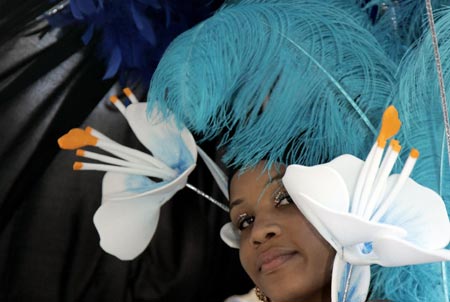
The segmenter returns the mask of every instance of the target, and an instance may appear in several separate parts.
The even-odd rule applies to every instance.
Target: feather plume
[[[416,146],[420,152],[420,159],[417,163],[412,175],[414,179],[439,193],[446,203],[447,210],[450,210],[450,169],[448,161],[448,151],[446,146],[445,131],[437,74],[430,33],[428,31],[405,56],[401,63],[398,74],[399,84],[396,94],[393,98],[400,113],[403,117],[404,123],[402,128],[403,140],[410,146]],[[440,44],[441,61],[443,65],[444,80],[447,85],[446,94],[450,94],[450,30],[450,8],[439,12],[437,16],[436,29]]]
[[[410,302],[446,302],[442,288],[440,266],[439,262],[431,264],[399,267],[387,267],[372,266],[371,288],[368,300],[383,299],[388,299],[389,301]],[[447,268],[447,275],[450,271]]]
[[[415,180],[439,193],[443,197],[448,212],[450,208],[450,169],[444,131],[444,124],[436,68],[430,33],[426,32],[422,38],[415,43],[402,60],[398,74],[398,87],[393,97],[403,123],[400,140],[405,146],[419,148],[420,156],[412,175]],[[449,269],[439,262],[433,264],[375,270],[372,294],[379,298],[388,298],[395,301],[449,301],[448,290],[450,286],[448,282]],[[450,10],[446,9],[437,14],[436,30],[440,44],[440,50],[444,79],[447,84],[446,94],[450,94],[450,31]]]
[[[374,24],[371,31],[386,51],[394,61],[399,62],[410,46],[419,38],[427,24],[426,14],[425,1],[409,0],[369,0],[364,9],[373,11],[373,20]],[[450,0],[433,0],[432,3],[435,9],[440,8],[447,4],[450,4]]]
[[[314,164],[328,160],[342,153],[350,153],[360,156],[367,152],[376,131],[377,123],[393,86],[393,77],[395,66],[385,55],[376,40],[344,10],[323,1],[311,0],[300,1],[287,0],[283,1],[243,1],[238,4],[226,6],[213,17],[181,35],[171,44],[162,59],[152,79],[149,97],[150,108],[157,102],[162,106],[168,108],[191,129],[209,138],[222,135],[221,145],[226,146],[225,162],[234,166],[252,166],[264,158],[271,163],[276,162]]]

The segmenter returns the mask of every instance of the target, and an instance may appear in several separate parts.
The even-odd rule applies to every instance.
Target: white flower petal
[[[106,173],[103,179],[103,200],[112,200],[116,201],[120,200],[133,199],[149,196],[154,200],[160,200],[157,202],[165,202],[164,198],[167,195],[174,194],[185,187],[189,175],[195,167],[195,164],[186,169],[183,173],[173,180],[169,182],[165,181],[156,183],[152,182],[150,179],[144,180],[145,176],[139,176],[135,175],[111,172]],[[144,191],[136,186],[139,182],[145,185],[148,190]],[[157,196],[161,196],[161,198],[156,198]]]
[[[365,301],[368,293],[370,281],[370,266],[367,265],[363,266],[352,265],[342,260],[339,254],[337,254],[334,261],[332,276],[332,302],[340,302],[345,300],[347,302],[358,302]]]
[[[129,174],[114,172],[106,172],[103,179],[102,190],[102,195],[108,199],[121,199],[132,198],[138,194],[146,192],[161,187],[168,182],[155,182],[151,180],[146,176]]]
[[[319,165],[311,167],[296,165],[289,165],[283,178],[283,183],[290,195],[294,192],[303,194],[308,196],[323,207],[340,212],[347,212],[349,205],[349,196],[346,184],[343,179],[336,170],[326,165]]]
[[[289,192],[294,202],[320,233],[330,244],[340,247],[345,247],[372,241],[379,235],[385,233],[394,234],[401,237],[406,235],[406,230],[395,226],[372,222],[352,214],[334,211],[321,205],[309,197],[300,193],[295,192],[293,193]],[[318,226],[314,221],[319,221]],[[309,217],[314,217],[311,221]]]
[[[160,205],[151,201],[141,200],[123,200],[121,201],[115,201],[105,202],[97,211],[94,216],[94,223],[100,236],[100,246],[107,252],[117,257],[122,260],[132,260],[144,251],[153,236],[156,229],[159,217]]]
[[[344,248],[342,254],[345,261],[352,264],[361,266],[362,265],[370,265],[376,263],[378,258],[374,255],[373,250],[372,242],[362,243]]]
[[[443,261],[450,261],[450,250],[443,249],[431,250],[418,246],[394,236],[385,235],[378,238],[373,242],[373,251],[378,260],[374,263],[384,266],[400,266]]]
[[[231,222],[229,222],[222,226],[220,233],[221,238],[229,247],[239,249],[240,247],[240,236],[239,231],[235,228]]]
[[[159,217],[160,207],[173,196],[176,192],[184,187],[187,181],[188,176],[195,166],[193,165],[186,170],[185,172],[169,183],[155,183],[144,177],[140,176],[109,172],[105,174],[103,181],[103,195],[102,204],[94,216],[94,223],[100,236],[100,245],[107,252],[114,255],[123,260],[129,260],[134,258],[140,254],[146,247],[149,243],[155,231]],[[141,191],[147,187],[147,191],[143,192]],[[141,184],[145,185],[142,187],[138,186]]]
[[[406,230],[408,233],[404,239],[411,242],[419,245],[423,248],[434,249],[444,248],[450,242],[450,223],[443,200],[438,194],[428,188],[420,185],[411,179],[407,179],[405,184],[387,211],[385,215],[380,218],[380,222],[390,224],[396,225]],[[388,178],[387,192],[391,188],[398,179],[398,175],[393,175]]]
[[[333,169],[341,176],[344,181],[346,185],[349,196],[350,202],[351,202],[358,178],[362,168],[364,164],[364,161],[352,155],[348,154],[344,154],[334,159],[328,163],[323,165]]]
[[[405,231],[397,227],[388,225],[370,222],[354,215],[348,213],[348,199],[347,186],[340,175],[333,169],[324,165],[315,166],[310,168],[302,166],[293,165],[288,167],[283,178],[283,183],[294,202],[301,211],[320,233],[334,248],[338,250],[343,246],[347,246],[372,241],[379,232],[392,232],[400,236],[406,235]]]
[[[130,126],[139,140],[147,149],[151,151],[154,157],[162,161],[172,168],[182,171],[197,161],[197,153],[195,140],[189,131],[184,126],[181,130],[177,125],[173,117],[166,118],[155,108],[148,116],[146,110],[146,103],[138,103],[136,104],[131,104],[126,108],[125,115]]]

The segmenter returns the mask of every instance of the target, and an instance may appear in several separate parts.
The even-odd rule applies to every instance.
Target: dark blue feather
[[[193,0],[189,1],[175,0],[160,1],[156,0],[70,0],[71,15],[64,12],[48,19],[53,26],[77,25],[88,28],[82,38],[85,43],[89,43],[95,32],[99,40],[99,55],[107,65],[105,77],[112,77],[118,74],[123,78],[130,76],[147,84],[162,54],[172,39],[208,16],[221,4],[224,0]],[[117,47],[120,49],[121,56],[117,56],[118,51],[111,51]],[[119,62],[114,60],[120,58]]]
[[[76,2],[77,1],[70,1],[70,7],[74,18],[80,20],[84,19],[83,18],[83,15],[78,6]],[[58,25],[56,24],[55,24],[56,26]]]
[[[103,78],[104,79],[110,78],[111,77],[116,74],[118,70],[122,60],[122,57],[120,48],[116,47],[115,47],[112,52],[110,57],[110,61],[108,63],[108,68]]]
[[[139,2],[143,4],[151,7],[157,10],[160,10],[161,8],[161,3],[160,5],[159,0],[138,0]],[[167,1],[163,1],[164,4]]]
[[[84,15],[90,15],[95,13],[96,9],[96,5],[95,5],[93,0],[71,0],[71,1],[76,3],[77,6],[79,11]]]
[[[82,40],[84,44],[88,44],[91,39],[92,39],[94,32],[94,25],[90,25],[84,34],[83,33]]]
[[[149,19],[142,13],[143,11],[142,7],[140,7],[139,3],[132,3],[131,6],[131,10],[133,18],[134,21],[139,31],[144,38],[153,46],[157,43],[155,34],[153,26],[150,19]],[[138,9],[135,7],[138,6]]]

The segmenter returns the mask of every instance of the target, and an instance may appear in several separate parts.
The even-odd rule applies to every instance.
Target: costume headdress
[[[185,132],[183,125],[206,138],[222,136],[221,144],[225,149],[225,162],[231,166],[250,167],[263,159],[268,159],[269,166],[272,162],[297,163],[311,167],[326,162],[343,154],[351,154],[361,158],[369,153],[366,163],[349,156],[340,157],[323,166],[332,176],[340,193],[353,201],[350,195],[359,190],[362,202],[355,206],[347,200],[344,211],[330,212],[335,217],[349,210],[349,221],[355,221],[351,208],[370,222],[355,220],[368,227],[355,238],[338,232],[338,227],[329,227],[316,202],[311,202],[309,208],[301,208],[307,204],[299,201],[298,206],[341,256],[335,266],[334,301],[361,301],[367,294],[368,281],[367,266],[374,263],[387,266],[419,263],[411,258],[405,258],[403,262],[390,258],[395,253],[379,256],[399,241],[390,240],[388,235],[414,242],[415,238],[399,227],[373,225],[369,220],[375,216],[379,221],[386,213],[380,210],[380,200],[389,200],[384,207],[395,210],[391,205],[392,198],[382,192],[394,192],[397,177],[388,177],[400,147],[394,141],[380,166],[384,145],[376,145],[368,152],[378,130],[379,118],[388,103],[392,102],[392,91],[398,94],[400,113],[409,112],[402,118],[406,125],[420,126],[421,132],[407,126],[404,135],[407,144],[422,133],[432,133],[427,126],[442,128],[441,120],[430,120],[426,127],[410,118],[420,114],[424,101],[415,99],[412,108],[402,106],[410,100],[403,95],[407,90],[401,84],[412,85],[402,80],[398,81],[395,74],[396,66],[371,33],[366,13],[337,0],[326,3],[314,0],[286,1],[245,1],[225,6],[213,17],[178,37],[171,45],[162,59],[152,80],[149,96],[149,114],[163,124],[163,115],[174,131]],[[385,298],[397,301],[445,301],[447,280],[445,266],[406,266],[393,269],[374,268],[371,298]],[[425,251],[421,254],[434,255],[427,260],[448,259],[448,250],[443,249],[448,242],[448,219],[442,201],[438,196],[418,185],[411,185],[415,193],[432,198],[433,211],[440,213],[435,225],[443,231],[421,246],[438,253]],[[437,155],[428,151],[428,147],[442,141],[442,132],[437,136],[428,136],[432,141],[425,147],[424,166],[434,161]],[[448,167],[442,170],[444,159],[437,174],[433,172],[433,179],[439,175],[441,185],[448,173]],[[354,168],[348,173],[341,167],[348,162]],[[409,73],[408,59],[404,59],[402,64]],[[356,183],[359,176],[361,184],[350,186],[346,181]],[[222,184],[224,179],[219,172],[215,174]],[[168,177],[167,181],[173,182],[177,173]],[[396,211],[387,214],[393,217],[400,218]],[[332,202],[327,195],[325,204],[332,206]],[[372,258],[373,252],[378,252],[379,259]],[[287,185],[288,190],[295,196],[295,190]],[[422,150],[421,140],[414,145]],[[228,235],[238,235],[228,228]],[[178,170],[181,175],[190,169]],[[419,243],[423,243],[423,236],[418,236]],[[424,276],[430,277],[431,281],[423,280]],[[394,284],[401,280],[401,287]],[[154,189],[143,186],[149,192]],[[130,186],[122,188],[130,191]],[[175,191],[182,186],[174,186]],[[309,195],[304,192],[298,196]],[[415,294],[410,298],[408,292]]]
[[[329,5],[312,1],[294,2],[284,1],[257,3],[246,0],[238,5],[226,8],[214,17],[176,39],[163,58],[153,79],[149,96],[150,105],[156,100],[168,106],[188,127],[209,137],[225,133],[222,142],[226,147],[225,161],[240,166],[251,166],[263,158],[275,161],[313,165],[324,162],[344,153],[349,153],[363,158],[376,134],[377,123],[387,103],[393,100],[392,91],[398,91],[393,74],[397,66],[363,27],[379,33],[382,25],[372,28],[362,21],[364,17],[362,12],[354,9],[343,11],[332,4],[343,4],[336,1]],[[444,273],[439,265],[389,269],[389,276],[383,273],[386,269],[374,269],[377,280],[372,297],[399,300],[405,299],[416,300],[443,300],[445,283],[441,278]],[[415,280],[409,279],[400,286],[391,286],[410,272],[419,277]],[[402,34],[401,45],[407,47],[410,35]],[[219,32],[223,29],[233,31],[231,38]],[[418,280],[426,275],[434,281],[425,283]],[[397,99],[407,105],[409,100],[405,97]],[[353,17],[362,22],[357,23],[350,20],[349,12]],[[288,49],[285,59],[281,44]],[[279,61],[284,68],[274,68]],[[220,79],[215,80],[208,77],[219,75]],[[357,107],[350,106],[355,99]],[[373,129],[368,125],[367,120],[373,125]],[[420,142],[413,146],[421,147]],[[435,291],[436,285],[441,290]],[[366,69],[360,66],[371,66]]]

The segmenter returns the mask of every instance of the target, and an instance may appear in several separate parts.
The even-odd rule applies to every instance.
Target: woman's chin
[[[308,273],[307,264],[302,260],[304,260],[300,255],[296,254],[296,255],[271,271],[266,272],[261,272],[259,283],[260,287],[264,294],[270,298],[274,302],[292,302],[305,301],[315,296],[321,299],[317,301],[329,301],[331,290],[331,275],[329,282],[325,284],[321,282],[316,282],[315,278]]]

